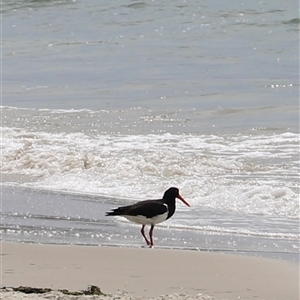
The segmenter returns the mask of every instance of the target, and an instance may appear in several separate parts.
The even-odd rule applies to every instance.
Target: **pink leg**
[[[150,246],[151,246],[155,245],[153,243],[153,233],[154,225],[151,225],[151,228],[149,232],[150,240]]]
[[[151,247],[151,244],[147,238],[144,231],[145,225],[143,225],[141,231],[141,233],[145,240],[148,246],[149,244]]]

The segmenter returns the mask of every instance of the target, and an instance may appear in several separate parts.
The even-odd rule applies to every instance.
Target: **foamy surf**
[[[33,188],[84,194],[98,194],[130,201],[160,196],[168,186],[178,186],[194,207],[218,208],[231,211],[278,216],[299,217],[298,193],[298,147],[299,135],[291,132],[272,134],[261,133],[204,135],[180,134],[115,135],[57,132],[11,128],[3,127],[2,132],[2,159],[1,172],[5,174],[21,175],[33,178],[32,182],[22,184]]]

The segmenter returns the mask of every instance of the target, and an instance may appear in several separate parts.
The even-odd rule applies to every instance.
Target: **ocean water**
[[[140,245],[139,227],[119,218],[106,218],[103,214],[112,207],[129,204],[139,200],[160,198],[165,190],[171,186],[177,186],[182,196],[191,204],[191,209],[178,204],[175,216],[156,228],[155,243],[162,247],[173,247],[222,251],[267,252],[296,255],[299,251],[299,11],[297,1],[257,1],[221,3],[217,1],[124,1],[5,1],[2,5],[2,78],[1,133],[2,213],[1,233],[4,240],[49,243],[68,243],[100,245]]]

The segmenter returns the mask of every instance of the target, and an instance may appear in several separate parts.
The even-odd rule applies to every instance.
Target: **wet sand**
[[[26,286],[37,287],[47,287],[53,289],[67,289],[75,291],[86,289],[88,285],[98,285],[104,293],[113,294],[123,293],[120,299],[134,298],[147,299],[164,295],[163,299],[205,299],[214,299],[207,296],[211,296],[217,299],[252,299],[279,300],[286,299],[293,300],[299,299],[299,267],[298,263],[281,260],[237,255],[183,250],[113,247],[78,246],[62,245],[48,245],[13,243],[2,242],[1,246],[2,268],[1,287],[10,287]],[[37,299],[36,296],[17,293],[7,292],[2,292],[2,299]],[[47,296],[38,296],[42,299]]]

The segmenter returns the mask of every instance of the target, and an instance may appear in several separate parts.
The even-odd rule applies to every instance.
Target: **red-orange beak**
[[[177,197],[179,199],[186,205],[189,207],[190,207],[189,203],[186,202],[183,198],[183,197],[178,194]]]

